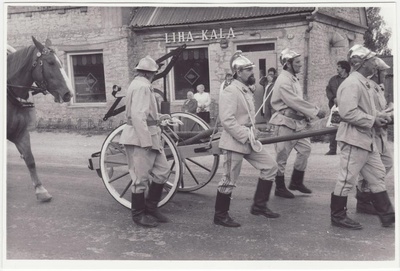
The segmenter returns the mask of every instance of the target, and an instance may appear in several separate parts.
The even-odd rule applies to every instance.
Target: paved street
[[[162,210],[173,221],[152,229],[142,229],[132,224],[129,210],[123,207],[110,196],[96,173],[87,168],[87,160],[93,152],[99,151],[105,135],[88,136],[69,133],[32,132],[31,138],[39,176],[53,197],[50,203],[37,203],[27,170],[14,145],[7,143],[7,241],[6,258],[12,260],[145,260],[145,264],[155,260],[267,260],[265,267],[282,266],[283,261],[313,261],[308,266],[317,266],[323,261],[362,261],[354,267],[372,266],[366,261],[382,261],[379,268],[399,266],[393,262],[395,258],[395,228],[381,228],[378,217],[355,213],[354,190],[349,198],[348,207],[350,216],[364,225],[364,230],[352,231],[330,226],[330,195],[336,181],[338,161],[338,156],[324,156],[329,145],[315,142],[309,164],[309,169],[306,173],[306,183],[314,192],[310,195],[303,195],[295,192],[296,199],[285,199],[272,196],[268,207],[282,215],[276,220],[251,215],[249,211],[258,174],[246,161],[242,171],[242,177],[233,195],[230,214],[243,226],[239,228],[226,228],[214,225],[212,221],[217,182],[221,176],[221,163],[217,174],[207,186],[193,193],[178,193]],[[389,195],[394,203],[394,175],[392,170],[387,179]],[[294,157],[292,153],[288,167],[291,173]],[[274,154],[272,144],[266,147]],[[57,266],[57,262],[51,262],[50,266]],[[243,262],[235,266],[240,267]],[[340,267],[339,262],[334,265]]]

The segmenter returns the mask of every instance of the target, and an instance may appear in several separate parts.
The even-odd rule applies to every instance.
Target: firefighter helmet
[[[384,70],[391,68],[390,67],[390,66],[385,63],[385,61],[380,58],[377,58],[377,69],[381,71]]]
[[[234,53],[234,54],[231,58],[230,62],[230,66],[233,74],[234,74],[239,70],[245,69],[247,68],[251,68],[255,67],[254,63],[252,63],[249,59],[242,55],[242,51],[239,50]]]
[[[284,68],[285,66],[289,60],[293,59],[297,57],[301,56],[301,55],[292,50],[291,50],[288,48],[287,48],[283,50],[280,55],[280,62]]]
[[[135,69],[136,70],[141,70],[155,72],[157,71],[159,67],[155,60],[153,60],[149,55],[141,59],[140,60],[138,64]]]
[[[355,58],[359,58],[362,60],[366,60],[376,56],[376,53],[363,46],[359,44],[356,44],[349,50],[348,55],[348,59],[350,62],[350,59]]]

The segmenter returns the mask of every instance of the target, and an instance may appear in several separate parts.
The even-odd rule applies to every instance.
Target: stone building
[[[38,95],[32,98],[36,104],[38,120],[46,121],[50,118],[54,121],[70,120],[73,125],[79,120],[86,125],[112,127],[123,120],[123,113],[106,123],[102,123],[102,118],[114,101],[111,91],[113,85],[118,84],[125,90],[133,77],[133,69],[140,58],[150,54],[155,60],[183,44],[188,46],[166,79],[167,98],[171,103],[171,112],[179,111],[189,89],[193,91],[198,84],[204,84],[212,96],[211,114],[215,121],[218,110],[219,87],[226,73],[230,72],[229,59],[235,51],[240,50],[256,64],[255,74],[258,79],[271,67],[275,67],[279,73],[282,69],[278,59],[280,51],[288,47],[301,54],[304,65],[299,77],[303,85],[306,99],[328,110],[325,88],[330,77],[336,74],[336,62],[346,58],[348,50],[352,45],[363,42],[363,36],[367,26],[365,8],[351,7],[197,7],[190,8],[168,7],[101,7],[97,6],[79,7],[32,7],[8,6],[7,43],[18,49],[31,44],[31,35],[42,41],[48,38],[52,40],[53,46],[62,60],[75,88],[74,99],[68,104],[60,105],[53,103],[51,97]],[[257,109],[261,103],[262,87],[258,83],[255,99]],[[158,80],[154,85],[160,89],[164,89],[164,80]]]

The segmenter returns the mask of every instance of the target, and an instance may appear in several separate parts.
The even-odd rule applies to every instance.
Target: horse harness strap
[[[43,69],[43,61],[41,60],[41,56],[44,54],[48,54],[53,51],[51,49],[47,50],[46,48],[41,52],[39,52],[35,55],[37,56],[36,60],[32,63],[32,67],[31,71],[33,74],[33,72],[38,65],[38,62],[41,69],[42,80],[40,82],[38,81],[34,81],[38,88],[37,90],[41,90],[39,91],[33,91],[37,93],[42,92],[43,94],[47,94],[47,81],[46,81]]]
[[[35,94],[41,93],[45,95],[48,93],[47,87],[47,83],[43,70],[43,61],[40,59],[43,54],[47,54],[53,51],[50,48],[49,50],[45,48],[42,52],[38,52],[36,55],[36,60],[32,63],[31,72],[32,74],[38,65],[38,62],[41,69],[42,80],[40,82],[38,81],[34,81],[34,83],[39,87],[29,86],[23,86],[17,85],[7,84],[7,98],[13,105],[24,108],[30,107],[34,107],[34,104],[30,102],[24,102],[20,99],[13,93],[12,88],[19,88],[33,90],[32,95],[37,95]]]
[[[15,96],[10,87],[7,87],[7,99],[14,105],[21,108],[30,108],[34,107],[34,103],[30,102],[27,102],[21,101],[21,99]]]

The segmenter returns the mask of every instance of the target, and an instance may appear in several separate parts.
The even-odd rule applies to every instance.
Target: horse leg
[[[25,162],[30,174],[34,186],[37,199],[42,202],[46,202],[51,201],[52,197],[44,187],[39,178],[37,174],[35,162],[31,149],[30,138],[29,132],[26,129],[21,135],[18,140],[14,141],[17,148]]]

